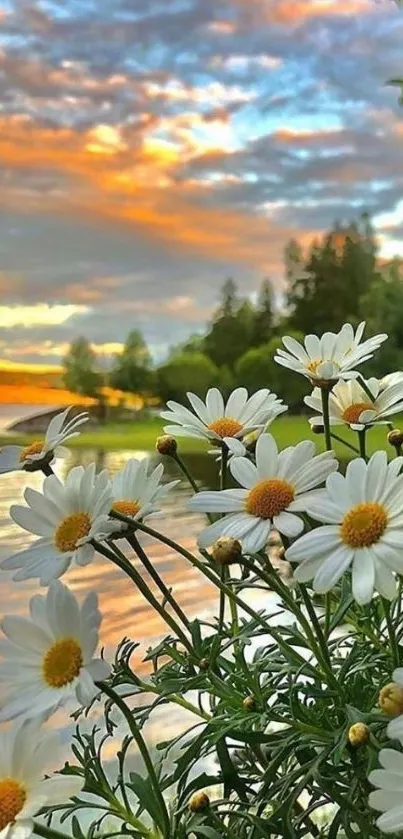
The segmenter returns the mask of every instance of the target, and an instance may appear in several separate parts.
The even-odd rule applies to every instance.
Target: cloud
[[[383,230],[382,245],[386,253],[394,245],[400,218],[402,123],[394,91],[384,86],[385,79],[400,72],[403,19],[393,3],[350,0],[173,0],[168,4],[135,0],[90,0],[49,4],[11,0],[0,31],[0,247],[2,318],[7,323],[24,313],[24,327],[15,322],[12,341],[2,343],[9,357],[54,358],[80,331],[98,344],[120,345],[131,326],[141,327],[158,357],[172,342],[200,329],[214,307],[219,283],[232,274],[245,294],[253,294],[261,277],[269,274],[280,288],[283,281],[283,247],[292,235],[307,242],[337,218],[346,219],[368,209]]]

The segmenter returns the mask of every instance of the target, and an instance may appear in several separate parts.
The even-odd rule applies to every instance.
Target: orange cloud
[[[273,17],[278,22],[288,24],[292,24],[300,22],[308,18],[323,16],[350,16],[361,13],[367,10],[370,6],[369,0],[280,0],[271,14],[270,9],[267,10],[267,18]]]
[[[273,266],[270,244],[277,248],[291,235],[288,229],[277,226],[263,214],[255,213],[252,219],[249,213],[202,203],[206,187],[176,180],[176,171],[190,153],[185,114],[184,123],[184,140],[168,152],[165,143],[151,142],[150,137],[139,134],[131,138],[131,146],[124,151],[117,149],[105,155],[92,152],[88,147],[90,132],[75,133],[71,128],[56,129],[40,125],[29,119],[6,117],[0,120],[0,160],[4,167],[16,173],[47,171],[54,180],[54,188],[45,193],[30,191],[24,184],[22,194],[10,187],[0,193],[0,205],[24,201],[24,210],[31,209],[36,212],[45,210],[62,214],[67,213],[90,220],[134,228],[153,240],[158,239],[169,249],[175,250],[180,247],[188,252],[223,261],[237,262],[264,271]],[[71,300],[85,304],[99,300],[99,288],[73,286]],[[218,151],[210,148],[207,152],[214,155]],[[129,137],[125,136],[124,141],[129,145]]]

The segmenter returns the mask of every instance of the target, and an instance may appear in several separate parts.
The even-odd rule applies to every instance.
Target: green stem
[[[324,633],[324,637],[327,639],[329,635],[330,623],[331,623],[332,611],[331,605],[332,603],[331,594],[329,591],[325,596],[325,618]]]
[[[331,659],[326,640],[324,635],[317,615],[309,594],[304,585],[300,584],[299,587],[304,603],[315,631],[316,636],[321,653],[322,660],[328,674],[332,682],[336,681],[338,691],[340,692],[340,686],[335,677],[332,670]]]
[[[190,631],[190,623],[187,617],[173,596],[171,591],[165,584],[140,544],[135,534],[128,531],[126,537],[127,540],[136,553],[151,577],[154,581],[164,596],[165,600],[170,604],[186,628]]]
[[[177,452],[172,455],[173,458],[185,476],[195,493],[199,493],[199,489],[197,484],[190,472],[185,463]]]
[[[399,648],[392,619],[391,620],[390,605],[389,601],[382,597],[381,599],[383,611],[387,627],[388,634],[392,657],[394,667],[398,667],[400,663]]]
[[[372,403],[375,401],[375,397],[370,390],[367,383],[360,373],[358,378],[361,386],[364,391],[371,401]]]
[[[104,543],[100,543],[95,540],[90,540],[97,551],[105,556],[126,573],[150,604],[160,615],[170,628],[179,638],[192,657],[194,654],[193,648],[183,631],[178,625],[174,618],[163,608],[144,582],[141,576],[135,568],[116,546],[108,542],[109,550]]]
[[[33,833],[46,839],[71,839],[70,835],[59,831],[42,824],[34,820],[33,829]]]
[[[134,529],[138,529],[157,539],[179,553],[205,576],[211,582],[217,587],[222,589],[229,599],[233,599],[241,609],[242,609],[251,617],[270,635],[285,648],[293,652],[295,659],[299,661],[300,666],[305,666],[313,673],[315,668],[294,650],[289,647],[286,642],[282,641],[274,628],[258,613],[247,603],[240,598],[230,587],[222,583],[214,574],[206,564],[204,564],[183,547],[164,535],[142,523],[133,520],[117,512],[112,512],[113,517],[124,522]],[[97,549],[102,553],[102,546],[97,544]],[[116,559],[113,555],[108,557],[116,562]]]
[[[339,436],[339,435],[332,431],[331,434],[331,438],[341,443],[352,451],[357,454],[360,454],[359,449],[358,449],[343,438]]]
[[[364,429],[357,432],[358,436],[360,457],[362,457],[366,462],[367,460],[366,447],[366,429]]]
[[[216,646],[218,654],[225,618],[225,591],[221,586],[219,596],[219,610],[218,623],[217,638],[218,642]],[[221,451],[220,487],[220,490],[224,490],[226,485],[228,457],[228,448],[223,444]],[[221,584],[226,584],[228,580],[228,570],[225,566],[221,566],[220,571]]]
[[[186,710],[194,714],[207,722],[212,718],[210,714],[200,709],[182,697],[176,694],[164,694],[164,699],[171,701]],[[137,685],[143,689],[145,693],[152,693],[156,695],[161,695],[157,688],[151,684],[138,679]]]
[[[137,745],[142,758],[155,794],[159,807],[164,825],[164,836],[168,838],[170,835],[170,821],[168,812],[163,794],[160,788],[160,783],[154,768],[154,766],[147,748],[146,744],[131,712],[122,698],[105,682],[99,682],[98,685],[101,689],[121,711],[128,725],[130,731]]]
[[[293,614],[305,633],[307,640],[309,641],[310,647],[329,682],[338,693],[342,696],[342,689],[331,668],[328,648],[318,621],[317,617],[307,593],[302,591],[303,587],[300,586],[302,595],[306,594],[309,604],[309,613],[312,621],[311,610],[313,610],[314,622],[319,628],[320,635],[323,640],[323,648],[318,637],[316,641],[315,635],[308,620],[293,597],[292,593],[276,573],[267,557],[266,562],[270,569],[271,574],[268,574],[245,558],[243,558],[243,562],[263,580],[267,583],[270,588],[280,595],[282,600]]]
[[[228,449],[224,444],[221,453],[221,462],[220,485],[220,489],[222,490],[226,488],[227,478],[228,456]]]
[[[326,448],[328,451],[332,449],[331,434],[329,414],[329,401],[330,391],[326,387],[322,387],[321,389],[322,409]]]
[[[41,465],[41,469],[45,476],[50,476],[54,474],[54,472],[50,464],[46,463],[44,463]]]
[[[251,607],[246,603],[229,587],[220,581],[207,565],[203,563],[187,550],[173,540],[141,522],[135,521],[119,513],[114,511],[110,514],[115,518],[126,523],[134,529],[138,529],[148,534],[177,552],[187,560],[205,576],[217,587],[222,589],[227,596],[235,600],[239,606],[258,622],[263,627],[270,630],[269,624]],[[96,547],[102,554],[102,545],[96,542]]]

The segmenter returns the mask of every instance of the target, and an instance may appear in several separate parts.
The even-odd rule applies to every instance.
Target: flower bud
[[[164,435],[157,438],[156,443],[156,449],[161,455],[165,455],[172,456],[176,454],[178,446],[177,441],[173,436],[169,435]]]
[[[323,390],[330,392],[333,388],[338,382],[338,379],[321,379],[317,378],[315,379],[310,379],[311,383],[313,387],[317,387]]]
[[[395,448],[399,448],[403,443],[403,432],[399,429],[393,429],[388,433],[387,438],[389,444]]]
[[[209,659],[207,658],[202,658],[199,663],[199,668],[204,671],[209,669],[210,664]]]
[[[243,437],[243,442],[245,446],[249,449],[254,447],[256,443],[259,438],[261,432],[259,431],[252,431]]]
[[[189,808],[191,812],[196,813],[201,812],[209,807],[210,801],[209,797],[204,791],[200,791],[193,794],[189,802]]]
[[[394,682],[391,682],[382,688],[379,694],[379,700],[378,698],[379,705],[383,712],[388,715],[394,717],[403,714],[403,688]]]
[[[247,696],[243,701],[243,706],[244,710],[249,712],[254,710],[256,706],[256,702],[254,697],[252,696]]]
[[[368,741],[370,733],[370,730],[366,724],[361,722],[357,722],[350,727],[348,733],[348,738],[350,745],[356,748],[366,744]]]
[[[239,541],[230,537],[221,537],[212,545],[211,552],[213,559],[219,564],[225,566],[241,562],[242,558],[242,547]]]

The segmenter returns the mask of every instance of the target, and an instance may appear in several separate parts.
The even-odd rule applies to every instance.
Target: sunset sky
[[[117,349],[132,326],[142,329],[156,359],[162,359],[169,345],[200,329],[216,304],[218,287],[227,276],[234,276],[242,292],[252,296],[266,274],[281,291],[283,246],[292,235],[306,242],[337,219],[348,221],[364,209],[373,215],[384,256],[403,253],[403,109],[398,106],[398,90],[384,85],[389,77],[403,74],[403,14],[391,0],[37,0],[0,0],[0,358],[10,361],[58,364],[70,340],[82,333],[107,355]]]

